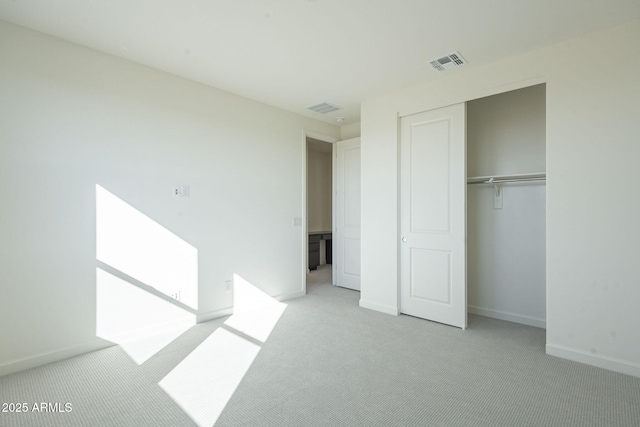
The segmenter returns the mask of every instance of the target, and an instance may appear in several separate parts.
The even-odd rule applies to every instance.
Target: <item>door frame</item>
[[[395,310],[384,310],[382,306],[370,305],[372,309],[397,316],[401,314],[401,232],[400,211],[401,205],[399,185],[401,172],[400,167],[400,118],[427,111],[435,110],[457,104],[470,102],[474,100],[501,94],[541,84],[546,84],[547,96],[545,100],[545,108],[548,108],[548,79],[544,74],[496,86],[489,86],[476,92],[467,90],[460,94],[438,100],[434,102],[409,102],[391,108],[387,113],[395,115],[396,149],[397,157],[396,182],[398,188],[396,196],[397,221],[395,225],[396,242],[395,273],[396,277],[395,286]],[[549,210],[548,185],[549,179],[548,158],[545,167],[547,174],[545,205],[545,220],[546,230],[545,241],[548,242],[548,224],[546,220]],[[545,312],[545,331],[548,325],[549,299],[548,301],[549,290],[548,269],[545,276],[545,293],[546,297]],[[548,154],[548,144],[549,140],[548,129],[548,109],[547,110],[545,137],[545,148]],[[546,242],[545,247],[545,258],[548,253],[548,247]]]
[[[303,129],[302,134],[302,180],[303,184],[302,189],[302,225],[301,229],[302,237],[302,245],[301,252],[302,256],[301,269],[301,274],[302,292],[306,296],[307,286],[308,258],[308,232],[307,221],[308,215],[307,208],[308,168],[307,161],[308,157],[307,138],[311,138],[333,144],[339,141],[340,139],[329,135]],[[333,153],[336,146],[332,146],[332,200],[335,193],[335,156]],[[332,202],[332,223],[335,219],[335,204]],[[335,283],[335,269],[332,269],[332,283]]]

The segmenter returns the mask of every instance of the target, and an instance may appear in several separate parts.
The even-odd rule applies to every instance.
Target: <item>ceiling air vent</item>
[[[430,63],[433,67],[435,69],[439,71],[444,71],[467,63],[466,61],[459,52],[455,52],[446,56],[430,61]]]
[[[321,114],[325,114],[331,112],[339,110],[340,108],[335,105],[324,102],[313,106],[308,107],[306,108],[310,110]]]

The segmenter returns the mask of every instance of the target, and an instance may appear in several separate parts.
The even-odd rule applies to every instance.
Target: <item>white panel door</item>
[[[400,308],[403,313],[463,328],[467,327],[466,278],[466,134],[465,103],[404,117],[400,120],[400,155],[401,159],[400,194],[401,223],[400,232],[400,276],[401,287]]]
[[[355,138],[336,143],[336,186],[335,205],[336,203],[334,234],[334,254],[333,265],[336,270],[336,285],[351,289],[360,290],[360,195],[360,138]]]

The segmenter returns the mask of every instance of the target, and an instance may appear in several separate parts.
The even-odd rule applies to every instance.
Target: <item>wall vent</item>
[[[340,109],[338,106],[324,102],[313,106],[308,107],[306,108],[310,110],[321,114],[326,114],[330,112],[336,111]]]
[[[439,71],[444,71],[467,63],[467,62],[458,51],[440,58],[429,61],[433,68]]]

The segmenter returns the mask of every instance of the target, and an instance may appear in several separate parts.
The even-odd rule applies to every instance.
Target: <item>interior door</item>
[[[355,138],[338,142],[334,146],[336,157],[336,179],[334,241],[334,255],[333,264],[336,271],[336,285],[355,290],[360,290],[360,170],[360,138]]]
[[[464,103],[403,117],[400,121],[400,155],[401,159],[400,194],[401,223],[400,262],[400,298],[401,312],[407,314],[463,328],[467,327],[466,275],[466,108]]]

